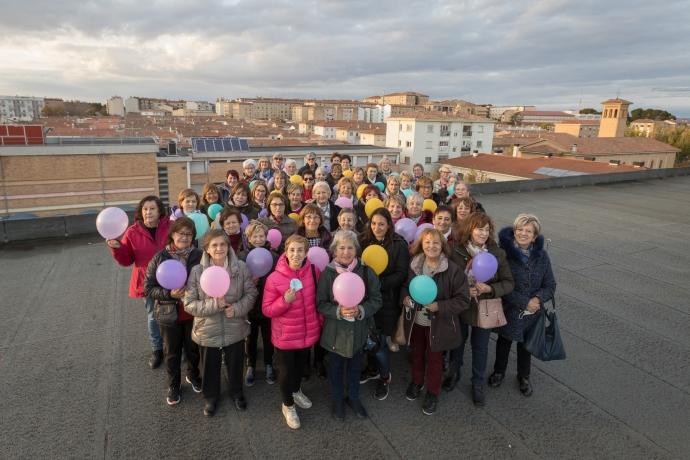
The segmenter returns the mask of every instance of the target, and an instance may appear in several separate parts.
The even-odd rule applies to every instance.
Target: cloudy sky
[[[219,0],[85,2],[81,0],[27,0],[21,1],[0,0],[0,93],[102,101],[115,94],[204,100],[259,96],[353,98],[404,90],[421,91],[435,99],[456,98],[497,105],[530,104],[543,109],[569,109],[598,106],[602,100],[619,95],[641,107],[663,108],[681,116],[690,117],[690,1],[608,0],[434,1],[374,0],[267,1]]]

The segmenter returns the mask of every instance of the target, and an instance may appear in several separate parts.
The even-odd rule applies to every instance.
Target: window
[[[398,147],[401,147],[402,143],[402,141],[400,140],[398,140]]]
[[[445,160],[449,159],[448,158],[448,155],[444,155],[440,154],[438,156],[438,160],[439,162]]]
[[[432,158],[430,157],[425,157],[425,164],[430,164],[432,161],[431,162]]]
[[[457,147],[453,147],[452,150],[453,152],[457,152]]]
[[[411,146],[412,148],[412,142],[410,141],[406,141],[406,147],[410,148]]]
[[[472,126],[470,125],[463,125],[463,136],[468,137],[472,136]]]
[[[448,141],[440,141],[439,143],[439,147],[448,147],[449,144]]]
[[[458,132],[456,131],[453,132],[453,137],[458,137]]]
[[[450,126],[448,125],[440,125],[440,136],[445,137],[449,137],[450,135]]]
[[[482,148],[483,142],[480,140],[476,142],[476,147],[478,148]]]
[[[432,141],[425,141],[425,149],[432,149]]]
[[[484,125],[478,125],[477,128],[477,132],[481,134],[482,133],[484,133]]]
[[[402,160],[402,163],[405,164],[409,164],[410,162],[410,158],[408,156],[404,156]]]
[[[406,124],[406,132],[411,132],[412,130],[412,125],[410,124]]]
[[[427,127],[427,131],[425,132],[429,133],[433,133],[434,131],[434,126],[432,124],[428,124]]]
[[[403,126],[401,122],[399,125],[399,131],[402,131],[403,130]]]

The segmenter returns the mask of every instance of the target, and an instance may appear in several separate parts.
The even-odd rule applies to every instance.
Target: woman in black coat
[[[363,251],[369,246],[378,245],[384,248],[388,256],[388,264],[384,270],[379,276],[383,307],[377,311],[374,318],[379,335],[380,346],[375,355],[375,361],[373,354],[369,356],[369,368],[363,372],[361,382],[377,379],[377,386],[374,393],[374,397],[379,400],[387,399],[391,380],[389,351],[398,351],[398,346],[392,342],[391,338],[395,333],[401,311],[400,302],[400,287],[407,278],[409,266],[409,252],[406,240],[395,232],[390,212],[384,208],[374,210],[364,232],[360,238],[360,245]],[[378,362],[378,370],[371,364]]]
[[[494,371],[488,380],[489,387],[499,387],[505,376],[511,346],[513,341],[517,342],[517,377],[521,393],[525,396],[530,396],[533,391],[529,380],[531,363],[531,355],[524,347],[524,332],[533,326],[537,317],[542,314],[542,306],[553,298],[556,285],[549,257],[544,248],[544,237],[540,234],[541,225],[536,215],[520,214],[515,220],[512,228],[506,227],[499,232],[499,242],[506,255],[515,283],[514,290],[503,297],[503,306],[507,321],[506,325],[498,330],[499,337],[497,341]]]
[[[147,268],[145,279],[145,294],[154,300],[154,316],[158,322],[163,340],[164,356],[168,378],[168,391],[165,402],[172,407],[180,402],[181,368],[182,349],[184,349],[187,364],[186,381],[191,384],[193,391],[197,393],[201,392],[201,382],[199,368],[200,357],[198,345],[191,338],[193,317],[185,312],[182,302],[186,286],[171,290],[162,287],[157,280],[156,271],[163,262],[173,259],[185,264],[187,279],[192,267],[200,263],[202,252],[191,245],[196,235],[194,222],[187,217],[180,217],[170,225],[166,246],[152,258]],[[173,313],[171,319],[158,314],[166,310]]]

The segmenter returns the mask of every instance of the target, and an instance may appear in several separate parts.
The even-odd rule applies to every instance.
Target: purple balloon
[[[407,218],[401,218],[395,225],[395,231],[403,237],[408,243],[412,243],[415,239],[416,234],[417,230],[417,225],[411,219]]]
[[[187,278],[187,274],[185,266],[181,262],[171,259],[163,262],[159,265],[156,271],[156,278],[158,282],[163,288],[171,290],[181,288],[185,285]]]
[[[179,208],[175,210],[174,215],[177,219],[178,218],[184,217],[184,211],[183,213],[182,209]]]
[[[343,197],[340,197],[333,203],[341,208],[353,208],[353,203],[351,198]]]
[[[259,218],[264,218],[268,217],[268,209],[265,208],[261,210],[258,215]]]
[[[331,165],[329,164],[324,164],[322,167],[323,171],[327,174],[329,174],[331,170]]]
[[[423,230],[429,228],[434,228],[432,224],[428,223],[425,223],[418,226],[415,235],[415,240],[419,239]]]
[[[498,262],[495,256],[487,252],[481,252],[472,258],[472,271],[476,280],[483,283],[491,279],[497,271],[498,266]]]
[[[242,233],[245,229],[246,228],[249,222],[247,217],[245,214],[241,214],[241,217],[242,221],[240,225]]]
[[[308,251],[307,256],[308,260],[317,267],[321,272],[325,269],[329,262],[329,258],[328,254],[326,250],[320,247],[311,247]]]
[[[271,270],[273,259],[270,252],[264,248],[255,248],[249,252],[246,259],[246,263],[250,272],[253,277],[258,278],[265,276]]]

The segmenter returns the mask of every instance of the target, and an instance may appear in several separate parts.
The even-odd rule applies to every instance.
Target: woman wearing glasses
[[[297,224],[291,218],[287,216],[286,211],[288,207],[288,201],[283,193],[276,191],[272,191],[269,195],[266,201],[268,216],[258,220],[270,229],[275,228],[281,232],[282,239],[281,244],[276,250],[281,253],[283,249],[283,244],[287,239],[291,235],[297,230]]]

